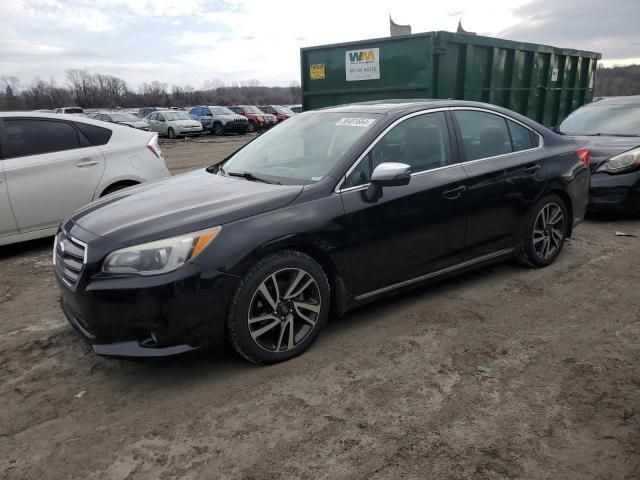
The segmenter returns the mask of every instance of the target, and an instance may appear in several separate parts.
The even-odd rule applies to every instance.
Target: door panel
[[[540,152],[521,152],[502,158],[497,158],[466,164],[464,168],[469,178],[467,191],[468,215],[467,246],[475,256],[512,246],[519,241],[520,229],[525,215],[544,189],[546,182],[544,164],[540,160]]]
[[[20,231],[23,232],[57,226],[65,218],[79,208],[92,201],[105,168],[104,157],[97,147],[87,147],[81,149],[16,158],[5,160],[5,172],[9,187],[9,195]]]
[[[81,206],[91,201],[104,169],[104,158],[97,147],[87,146],[88,142],[69,121],[44,118],[3,118],[1,132],[4,160],[4,173],[8,188],[8,195],[20,233],[57,226],[60,221]]]
[[[473,110],[458,110],[453,112],[461,150],[466,161],[463,165],[468,178],[467,190],[465,194],[468,207],[468,223],[466,245],[470,257],[475,257],[513,246],[519,241],[520,230],[524,217],[545,187],[546,179],[542,150],[533,149],[529,129],[506,118],[489,112]]]
[[[18,229],[9,200],[8,193],[8,185],[4,174],[3,167],[4,161],[0,160],[0,237],[9,235],[18,234]]]
[[[350,247],[355,294],[363,293],[424,274],[457,263],[463,254],[466,218],[462,205],[464,195],[451,199],[445,198],[445,193],[466,183],[466,175],[462,167],[457,165],[412,176],[409,186],[398,187],[384,187],[382,198],[376,203],[368,203],[364,198],[364,190],[349,191],[342,194],[346,214],[344,220]]]

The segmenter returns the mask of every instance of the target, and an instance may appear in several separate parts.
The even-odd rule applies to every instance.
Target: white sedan
[[[199,135],[203,133],[203,127],[200,121],[195,120],[192,116],[185,112],[170,110],[165,111],[159,111],[153,112],[144,119],[150,125],[150,130],[173,139],[177,138],[178,136]]]
[[[1,112],[0,117],[0,245],[53,235],[61,221],[89,202],[120,189],[148,181],[162,179],[170,176],[157,141],[157,134],[77,116],[28,112]]]

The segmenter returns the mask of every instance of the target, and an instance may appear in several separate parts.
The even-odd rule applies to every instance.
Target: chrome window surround
[[[460,162],[419,172],[412,173],[411,176],[418,176],[423,174],[446,169],[462,165],[472,164],[472,163],[511,156],[515,154],[540,150],[544,147],[544,137],[539,133],[523,123],[507,115],[488,109],[477,107],[461,107],[447,107],[423,110],[409,114],[396,120],[377,136],[373,141],[358,158],[340,180],[334,189],[335,193],[342,193],[364,189],[368,187],[371,183],[345,188],[341,188],[346,179],[367,155],[388,132],[400,123],[413,117],[432,113],[448,111],[465,110],[479,111],[496,115],[504,118],[518,124],[537,135],[539,139],[538,146],[531,148],[494,156]]]

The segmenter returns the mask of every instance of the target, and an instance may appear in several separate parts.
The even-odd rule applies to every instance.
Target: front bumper
[[[588,210],[595,213],[609,213],[632,214],[640,212],[640,171],[636,171],[624,174],[593,173],[591,176],[590,197],[589,199]]]
[[[199,128],[187,129],[182,129],[176,134],[180,136],[196,135],[200,135],[204,132],[202,127],[197,127]]]
[[[174,272],[156,276],[125,276],[108,278],[99,274],[99,265],[87,264],[76,287],[71,288],[56,274],[61,294],[60,298],[62,309],[71,325],[92,347],[96,353],[104,355],[129,356],[164,356],[178,354],[201,347],[221,347],[223,343],[228,300],[239,284],[239,279],[234,276],[188,263]]]
[[[227,122],[223,127],[224,133],[246,133],[249,127],[248,122]]]

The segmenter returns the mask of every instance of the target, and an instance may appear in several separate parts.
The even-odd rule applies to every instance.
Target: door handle
[[[77,163],[76,166],[80,168],[93,166],[98,164],[99,162],[95,160],[84,160]]]
[[[456,188],[444,191],[442,195],[445,199],[449,199],[451,200],[459,198],[462,194],[467,188],[466,186],[461,186]]]
[[[525,174],[530,175],[534,175],[540,170],[541,166],[537,164],[526,167],[524,170]]]

